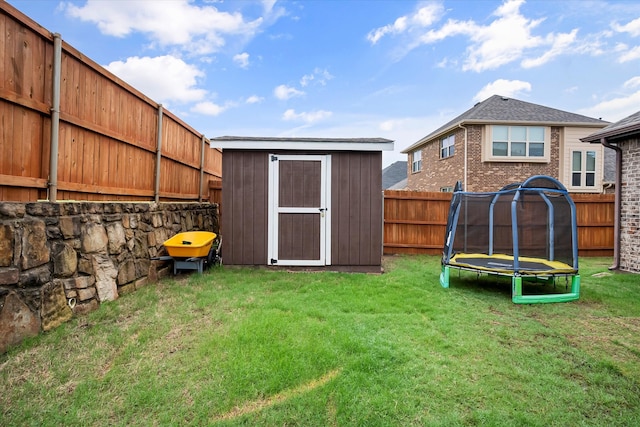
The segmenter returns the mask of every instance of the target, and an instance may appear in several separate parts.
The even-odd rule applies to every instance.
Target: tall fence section
[[[221,181],[221,151],[210,148],[208,140],[176,116],[91,60],[62,40],[59,34],[52,34],[4,1],[0,1],[0,121],[0,200],[25,202],[41,200],[146,201],[202,201],[210,199],[210,182]]]
[[[438,255],[442,253],[448,214],[451,198],[451,193],[384,190],[384,254],[429,254]],[[578,230],[579,256],[612,256],[614,244],[614,223],[615,215],[613,194],[570,194],[576,206]]]

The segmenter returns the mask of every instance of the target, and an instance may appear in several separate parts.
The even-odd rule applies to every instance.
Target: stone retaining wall
[[[123,293],[132,291],[172,272],[170,262],[151,261],[150,258],[166,254],[163,242],[176,233],[195,230],[218,232],[218,205],[206,203],[112,203],[76,202],[59,203],[38,202],[34,203],[0,203],[0,354],[27,337],[55,328],[73,316],[95,310],[101,302],[114,300]]]

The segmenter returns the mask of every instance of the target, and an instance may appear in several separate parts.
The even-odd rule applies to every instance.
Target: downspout
[[[162,104],[158,104],[158,115],[157,138],[157,147],[156,160],[155,183],[154,193],[155,197],[155,203],[159,203],[160,191],[160,171],[162,151],[162,126],[163,108]]]
[[[613,265],[608,268],[611,270],[618,270],[620,267],[620,238],[621,196],[622,174],[622,149],[616,145],[613,145],[607,142],[606,138],[602,137],[600,141],[603,146],[615,150],[616,154],[616,166],[615,189],[614,216],[614,258]]]
[[[50,149],[50,161],[48,187],[48,198],[50,202],[57,202],[57,187],[59,140],[60,106],[61,78],[61,59],[62,45],[61,36],[58,32],[53,35],[53,43],[54,55],[52,67],[52,95]]]
[[[467,181],[468,167],[467,169],[468,159],[468,149],[467,132],[467,128],[460,124],[458,124],[458,127],[464,129],[464,174],[463,178],[464,186],[464,191],[468,191]]]

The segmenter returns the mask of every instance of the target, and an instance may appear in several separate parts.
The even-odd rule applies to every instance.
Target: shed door
[[[330,225],[329,194],[329,176],[327,172],[330,155],[270,155],[269,174],[268,264],[275,265],[310,266],[330,264],[330,234],[328,230]]]

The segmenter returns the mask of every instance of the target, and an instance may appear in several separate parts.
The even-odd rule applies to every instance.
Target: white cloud
[[[248,97],[245,102],[248,104],[254,104],[262,102],[265,99],[256,95],[254,95],[249,97]]]
[[[593,117],[601,117],[605,120],[612,122],[615,122],[636,113],[640,104],[640,90],[608,100],[600,102],[594,106],[582,109],[578,111],[581,114]],[[625,82],[625,87],[637,87],[640,83],[640,77],[635,77],[626,83]],[[630,81],[632,86],[627,85]]]
[[[282,100],[286,100],[293,97],[302,96],[306,93],[289,86],[285,85],[278,85],[274,90],[274,94],[278,99]]]
[[[521,64],[525,68],[531,68],[543,65],[559,55],[566,53],[573,44],[575,42],[578,30],[574,29],[569,33],[562,33],[557,35],[553,34],[548,34],[547,39],[551,45],[550,49],[540,56],[536,58],[524,59]]]
[[[398,18],[391,24],[380,27],[369,32],[367,39],[371,44],[375,44],[383,37],[389,34],[399,34],[410,31],[414,29],[428,27],[439,20],[444,13],[444,6],[439,2],[433,2],[419,8],[412,15],[402,16]]]
[[[640,18],[637,18],[624,25],[620,25],[616,23],[613,23],[612,26],[613,29],[618,32],[624,32],[628,33],[632,36],[636,37],[640,36]]]
[[[453,36],[462,35],[470,35],[479,30],[480,28],[472,21],[463,21],[449,20],[439,29],[428,31],[417,38],[416,42],[410,45],[410,50],[422,44],[429,44],[437,42]]]
[[[209,101],[197,103],[194,107],[192,107],[190,111],[192,112],[210,116],[217,116],[226,110],[229,106],[221,106]]]
[[[481,25],[472,20],[462,21],[450,19],[438,28],[431,28],[425,31],[426,27],[431,26],[440,19],[445,10],[439,3],[435,3],[431,12],[424,15],[430,19],[419,20],[416,16],[405,16],[403,21],[397,20],[394,24],[379,28],[369,33],[368,38],[373,45],[385,35],[405,33],[413,37],[409,42],[403,40],[400,57],[421,45],[437,43],[454,36],[465,36],[469,42],[464,54],[466,58],[462,62],[462,70],[480,72],[493,69],[524,58],[531,52],[538,56],[521,61],[524,68],[529,68],[542,65],[552,59],[573,49],[576,42],[577,28],[570,32],[557,34],[551,33],[541,36],[535,35],[534,31],[545,19],[529,19],[520,12],[520,7],[524,4],[524,0],[507,0],[493,12],[494,19],[486,25]],[[440,60],[438,66],[456,65],[459,61],[447,59]],[[547,49],[540,54],[540,49]]]
[[[618,58],[618,63],[622,63],[634,60],[640,59],[640,46],[637,46],[633,48],[625,51],[624,51],[622,55]]]
[[[388,132],[390,132],[396,129],[398,129],[402,122],[402,120],[392,119],[388,120],[386,120],[380,123],[378,127],[381,131]]]
[[[315,68],[311,74],[305,75],[301,78],[300,83],[302,87],[308,86],[310,83],[315,82],[315,83],[323,86],[326,85],[327,81],[332,79],[335,77],[329,73],[326,69]]]
[[[245,52],[243,53],[237,54],[233,56],[233,60],[236,64],[242,68],[248,68],[249,64],[249,54]]]
[[[612,49],[606,44],[606,39],[609,39],[613,34],[609,31],[603,31],[592,34],[588,34],[575,42],[571,49],[574,54],[586,54],[594,56],[599,56],[607,53]]]
[[[313,123],[319,121],[324,120],[332,116],[332,112],[328,111],[321,110],[309,112],[305,112],[297,113],[292,109],[287,109],[283,114],[282,119],[286,121],[302,121],[308,123]]]
[[[188,64],[180,59],[170,55],[155,57],[131,57],[124,61],[114,61],[104,67],[149,97],[161,103],[174,102],[183,103],[200,101],[208,94],[206,90],[198,88],[198,79],[204,77],[204,73],[196,67]]]
[[[636,76],[626,81],[625,82],[623,85],[624,88],[631,88],[640,87],[640,76]]]
[[[530,83],[518,80],[511,80],[499,79],[486,85],[474,96],[473,101],[478,102],[482,101],[494,95],[500,95],[510,97],[518,97],[522,92],[531,92],[531,85]]]
[[[526,18],[520,13],[519,9],[524,0],[512,0],[504,3],[493,13],[498,18],[486,26],[476,26],[473,32],[469,35],[472,43],[467,49],[468,56],[463,66],[463,70],[470,70],[478,72],[496,68],[521,58],[525,49],[538,47],[544,43],[541,37],[532,35],[532,30],[540,24],[542,20],[531,20]]]
[[[66,3],[66,11],[70,16],[89,22],[95,23],[103,34],[119,37],[125,37],[135,32],[143,33],[162,46],[179,46],[191,52],[202,54],[218,51],[226,43],[225,38],[233,36],[253,36],[263,22],[261,17],[249,22],[238,12],[232,13],[220,11],[214,6],[198,6],[188,0],[176,0],[159,2],[143,0],[112,1],[88,0],[83,6],[77,6],[71,3]]]
[[[367,39],[373,44],[376,44],[381,38],[387,34],[401,33],[406,30],[407,26],[407,17],[403,16],[396,19],[394,23],[378,28],[372,31],[367,35]]]

